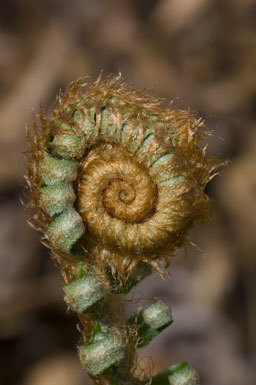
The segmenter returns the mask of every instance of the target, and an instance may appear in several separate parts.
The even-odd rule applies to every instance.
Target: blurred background
[[[0,260],[0,383],[4,385],[89,385],[90,381],[80,367],[76,353],[76,345],[79,340],[76,315],[67,313],[62,297],[62,282],[59,273],[52,262],[48,251],[39,243],[39,235],[27,227],[25,213],[20,201],[24,187],[25,163],[23,153],[26,148],[24,128],[26,123],[31,124],[33,112],[38,113],[40,102],[45,109],[54,101],[56,93],[71,81],[83,75],[90,75],[94,81],[103,68],[105,75],[122,73],[129,83],[137,89],[151,88],[153,93],[173,101],[173,108],[189,108],[198,112],[205,119],[207,127],[216,134],[209,139],[209,151],[230,162],[225,170],[208,185],[207,192],[212,199],[213,215],[211,222],[192,232],[189,239],[197,246],[188,248],[188,258],[185,262],[183,250],[176,255],[170,269],[170,279],[164,282],[157,276],[149,277],[137,287],[134,296],[160,297],[172,306],[174,324],[165,331],[147,348],[141,350],[140,356],[149,356],[154,360],[154,373],[182,360],[189,360],[200,374],[202,385],[255,385],[256,327],[255,279],[256,269],[256,74],[256,0],[0,0]]]

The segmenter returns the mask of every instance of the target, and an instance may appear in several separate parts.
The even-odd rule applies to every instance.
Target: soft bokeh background
[[[0,336],[1,340],[0,383],[4,385],[85,385],[91,382],[80,367],[76,354],[76,345],[79,340],[76,316],[67,313],[62,297],[62,285],[59,273],[52,263],[48,251],[40,244],[38,235],[25,225],[26,216],[19,200],[24,188],[25,161],[22,153],[26,148],[24,129],[26,122],[31,123],[32,111],[38,112],[40,101],[44,107],[51,105],[59,88],[64,89],[70,81],[82,75],[89,75],[95,80],[103,68],[105,74],[121,72],[135,88],[153,88],[153,93],[173,100],[173,108],[190,108],[199,112],[204,118],[208,127],[216,133],[209,141],[209,151],[230,162],[223,174],[211,182],[207,190],[212,199],[213,217],[210,223],[192,232],[190,238],[198,247],[188,247],[188,258],[186,262],[181,251],[174,260],[170,272],[170,281],[163,281],[154,275],[139,285],[135,292],[136,296],[159,297],[171,303],[175,323],[140,354],[151,356],[155,363],[154,370],[156,372],[178,361],[188,360],[199,370],[203,385],[255,385],[256,325],[255,280],[256,268],[256,130],[256,0],[0,0]]]

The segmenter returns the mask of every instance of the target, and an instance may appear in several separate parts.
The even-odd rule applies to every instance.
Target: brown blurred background
[[[135,296],[160,297],[170,303],[173,310],[174,324],[139,354],[153,357],[156,372],[178,361],[189,360],[200,373],[202,385],[253,385],[255,380],[256,332],[255,276],[256,272],[256,131],[256,0],[0,0],[0,259],[0,383],[4,385],[79,385],[90,384],[90,380],[81,369],[76,354],[79,333],[76,328],[77,320],[73,314],[67,314],[62,298],[62,285],[59,273],[52,263],[48,251],[40,244],[38,235],[25,225],[26,217],[20,201],[24,187],[25,161],[22,153],[26,148],[24,129],[26,122],[31,123],[32,111],[38,112],[40,101],[45,108],[51,104],[60,88],[64,89],[70,81],[82,75],[89,75],[95,80],[103,68],[105,74],[121,72],[136,89],[152,88],[154,93],[173,101],[174,108],[190,108],[199,112],[204,118],[209,129],[215,131],[215,136],[209,139],[209,152],[215,152],[219,157],[230,161],[224,172],[210,183],[206,190],[212,199],[213,217],[210,223],[192,232],[190,238],[198,247],[188,247],[188,259],[185,264],[182,250],[175,258],[170,269],[171,280],[163,281],[156,275],[147,279],[135,290]]]

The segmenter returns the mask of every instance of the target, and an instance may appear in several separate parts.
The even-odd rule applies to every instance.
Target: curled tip
[[[91,274],[87,274],[83,277],[66,284],[63,288],[65,295],[64,299],[71,310],[82,313],[98,301],[103,298],[104,292],[102,284],[96,276],[90,273]]]
[[[142,314],[145,323],[152,328],[156,329],[160,329],[167,326],[173,321],[172,317],[171,310],[168,305],[166,305],[163,301],[159,300],[158,300],[143,310]]]
[[[137,347],[140,348],[147,346],[151,341],[155,337],[163,330],[173,322],[171,311],[170,307],[160,300],[158,300],[144,309],[137,315],[130,318],[129,323],[137,328],[138,332],[138,336]]]
[[[198,373],[192,367],[189,363],[185,361],[186,362],[179,363],[172,366],[159,373],[152,378],[151,385],[200,385],[200,379]]]
[[[200,380],[199,376],[195,369],[188,363],[186,366],[178,370],[173,373],[168,377],[170,385],[200,385],[199,379]]]
[[[76,197],[71,184],[66,182],[62,182],[51,185],[41,188],[40,201],[40,206],[44,209],[47,214],[51,216],[51,217],[64,211],[67,207],[71,208],[74,202]]]
[[[205,134],[202,122],[188,111],[171,110],[161,105],[161,100],[153,97],[144,91],[137,92],[120,81],[121,73],[114,77],[99,78],[94,82],[83,84],[85,77],[72,83],[52,107],[51,113],[47,116],[41,111],[39,119],[40,127],[34,124],[35,136],[30,142],[32,156],[30,160],[28,179],[32,192],[33,206],[39,205],[42,212],[40,216],[42,228],[46,229],[53,250],[72,254],[73,250],[79,248],[86,251],[91,263],[95,265],[104,275],[106,267],[123,282],[127,281],[127,272],[132,272],[142,260],[157,270],[158,261],[164,261],[168,264],[175,250],[184,244],[188,230],[208,217],[209,213],[209,200],[203,190],[216,168],[214,162],[207,158],[199,143]],[[72,228],[68,223],[66,214],[72,211]]]
[[[85,227],[81,217],[73,208],[67,208],[64,212],[51,222],[47,230],[47,235],[51,243],[54,247],[62,252],[66,253],[70,253],[72,248],[76,242],[83,234],[85,230]]]
[[[93,335],[93,337],[89,343],[85,345],[80,345],[78,348],[81,365],[91,374],[96,376],[101,374],[108,369],[113,365],[119,363],[124,357],[124,347],[123,342],[118,334],[112,329],[101,324],[96,324],[95,328],[93,329],[97,331]]]

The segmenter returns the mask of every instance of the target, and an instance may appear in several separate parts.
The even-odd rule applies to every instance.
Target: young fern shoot
[[[136,349],[147,345],[159,332],[172,323],[171,309],[161,300],[156,301],[128,320],[124,312],[123,298],[134,286],[154,270],[162,275],[169,264],[176,249],[186,244],[188,231],[209,218],[209,200],[204,190],[219,164],[214,158],[208,158],[199,143],[206,134],[203,121],[188,111],[171,109],[163,106],[161,101],[144,92],[137,92],[120,82],[119,78],[108,77],[92,83],[86,77],[73,82],[62,95],[58,96],[49,113],[41,112],[32,129],[28,130],[27,137],[29,142],[27,179],[30,190],[30,206],[36,213],[33,217],[39,226],[45,243],[50,247],[52,256],[57,262],[64,280],[64,298],[69,309],[77,313],[80,321],[82,340],[78,347],[78,354],[82,365],[96,384],[159,384],[186,385],[199,384],[198,375],[187,362],[173,366],[153,378],[147,375],[136,377]]]

